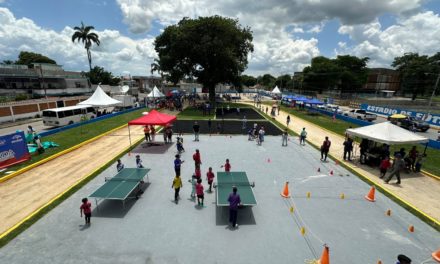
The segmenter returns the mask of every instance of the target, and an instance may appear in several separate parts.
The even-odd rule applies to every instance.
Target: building
[[[159,88],[162,86],[162,79],[161,77],[153,76],[132,76],[131,78],[133,82],[132,86],[136,88],[142,93],[146,93],[152,90],[155,86]]]
[[[26,65],[0,65],[0,95],[5,96],[15,96],[19,94],[25,94],[30,98],[34,98],[46,96],[64,96],[79,95],[92,92],[91,85],[85,75],[80,72],[66,71],[62,69],[62,66],[58,65],[42,63],[33,63],[30,68]]]
[[[398,91],[400,87],[400,79],[399,72],[395,70],[391,69],[383,68],[371,68],[367,79],[367,83],[363,87],[363,92],[370,93],[374,93],[378,95],[385,94],[389,95],[394,93]]]

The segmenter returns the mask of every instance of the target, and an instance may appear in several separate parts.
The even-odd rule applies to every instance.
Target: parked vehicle
[[[72,106],[57,108],[43,110],[42,117],[43,115],[43,124],[46,126],[63,126],[71,124],[77,123],[83,120],[87,120],[96,116],[95,110],[93,107],[85,105],[78,105],[76,106]]]
[[[378,115],[369,113],[362,109],[351,109],[353,110],[346,111],[342,114],[345,116],[348,116],[356,119],[365,120],[370,122],[377,119],[377,116]]]
[[[328,104],[327,103],[324,107],[325,110],[332,112],[336,112],[338,114],[342,114],[343,111],[340,109],[338,105]]]
[[[410,130],[425,132],[430,128],[430,125],[426,122],[421,119],[410,116],[408,116],[400,114],[396,114],[389,116],[387,119],[392,123],[403,128]]]

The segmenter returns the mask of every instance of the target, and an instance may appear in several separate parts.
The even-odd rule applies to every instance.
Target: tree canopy
[[[437,53],[429,58],[426,54],[421,56],[417,53],[407,53],[402,56],[395,58],[392,65],[394,67],[399,71],[401,80],[401,88],[403,93],[411,93],[413,101],[419,95],[423,95],[430,92],[434,89],[434,84],[440,70],[440,53]]]
[[[313,58],[310,66],[305,67],[303,71],[304,75],[304,87],[307,89],[321,92],[324,90],[333,88],[341,90],[343,92],[355,92],[367,82],[368,70],[366,66],[369,59],[368,57],[360,58],[348,55],[339,55],[336,59],[331,59],[321,56]]]
[[[93,43],[97,44],[99,47],[100,43],[99,36],[95,33],[90,31],[94,29],[94,27],[92,26],[85,26],[83,22],[81,22],[81,27],[74,27],[75,32],[73,34],[71,38],[72,38],[72,42],[78,41],[83,43],[87,53],[90,71],[92,70],[92,66],[91,65],[92,61],[91,52],[90,50]]]
[[[253,51],[253,46],[252,42],[253,38],[251,30],[247,27],[243,28],[239,25],[238,20],[216,16],[209,17],[200,17],[196,19],[184,18],[177,24],[166,27],[162,34],[156,37],[154,44],[158,58],[152,66],[152,71],[157,71],[173,82],[175,82],[187,76],[191,76],[197,79],[197,81],[209,89],[210,101],[215,102],[215,86],[219,83],[240,83],[240,75],[246,68],[248,63],[247,54]]]
[[[120,81],[120,78],[114,77],[111,72],[106,71],[103,67],[96,66],[89,72],[84,74],[89,78],[89,79],[92,84],[97,84],[101,83],[107,85],[118,85]]]
[[[41,54],[32,52],[22,51],[21,51],[18,57],[18,59],[15,63],[15,64],[26,65],[30,66],[33,63],[40,63],[57,64],[55,60],[49,58]]]

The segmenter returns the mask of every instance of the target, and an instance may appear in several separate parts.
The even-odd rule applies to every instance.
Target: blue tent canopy
[[[324,103],[316,98],[312,98],[314,99],[311,99],[304,103],[313,104],[320,105],[324,104]]]

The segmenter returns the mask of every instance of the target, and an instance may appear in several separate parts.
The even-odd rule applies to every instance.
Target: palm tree
[[[85,26],[83,22],[81,22],[81,27],[74,27],[74,30],[76,30],[72,36],[72,42],[75,42],[75,40],[82,41],[87,52],[88,59],[90,71],[92,70],[91,63],[92,62],[91,53],[90,49],[92,45],[92,43],[96,43],[99,47],[100,43],[99,36],[95,33],[91,33],[89,32],[95,28],[92,26]]]

